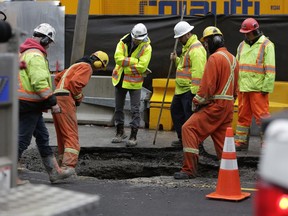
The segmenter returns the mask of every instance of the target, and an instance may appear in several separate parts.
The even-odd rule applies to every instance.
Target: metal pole
[[[174,61],[172,59],[170,62],[170,65],[167,77],[166,85],[164,91],[163,99],[162,100],[160,111],[158,118],[158,120],[155,133],[153,143],[154,146],[155,144],[157,135],[159,128],[160,121],[162,113],[163,108],[166,95],[169,82],[171,72]],[[184,20],[183,19],[186,6],[184,5],[182,9],[182,12],[180,21]],[[173,52],[176,52],[177,47],[178,43],[178,38],[176,38],[174,46]]]
[[[74,64],[76,60],[82,57],[83,57],[85,48],[86,37],[88,21],[89,16],[90,0],[78,0],[78,6],[76,20],[74,32],[73,42],[72,49],[70,64]]]

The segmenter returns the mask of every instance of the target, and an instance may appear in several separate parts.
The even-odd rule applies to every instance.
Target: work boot
[[[220,162],[217,157],[216,155],[212,155],[208,153],[205,149],[203,145],[203,141],[201,144],[200,142],[199,149],[199,158],[198,162],[199,164],[206,165],[217,168],[220,166]]]
[[[124,125],[122,124],[118,124],[116,127],[116,136],[112,139],[112,143],[121,143],[123,139],[124,139],[128,136],[125,134],[124,127]]]
[[[75,168],[74,167],[62,166],[61,168],[63,172],[63,175],[66,176],[70,177],[71,176],[76,174]]]
[[[55,183],[56,181],[65,179],[71,176],[72,174],[72,172],[63,171],[59,166],[55,157],[53,156],[48,156],[46,157],[42,157],[42,161],[45,168],[49,176],[49,179],[51,183]]]
[[[178,172],[175,172],[174,175],[174,179],[181,180],[189,179],[194,178],[193,176],[189,175],[186,173],[182,171]]]
[[[182,148],[183,147],[182,142],[182,140],[175,140],[177,141],[172,141],[171,146],[173,147]]]
[[[242,143],[239,143],[235,144],[236,151],[240,151],[247,152],[248,150],[248,146],[249,148],[248,144]]]
[[[131,128],[131,133],[129,139],[126,143],[126,147],[133,147],[137,145],[137,138],[136,138],[138,130],[137,128]]]
[[[17,177],[16,181],[16,185],[19,186],[20,186],[30,183],[30,181],[28,180],[23,180],[18,177]]]
[[[23,162],[18,161],[17,166],[17,171],[20,172],[28,171],[27,167],[26,169],[26,164],[22,163]]]

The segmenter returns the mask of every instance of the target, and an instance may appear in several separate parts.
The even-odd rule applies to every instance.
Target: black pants
[[[178,95],[174,95],[171,105],[171,115],[175,131],[176,131],[177,135],[179,140],[182,140],[181,131],[182,126],[189,118],[193,113],[191,109],[192,104],[192,100],[195,95],[188,91],[188,92]]]

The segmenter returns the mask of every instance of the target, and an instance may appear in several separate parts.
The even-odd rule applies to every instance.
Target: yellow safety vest
[[[150,62],[152,53],[152,48],[150,44],[150,40],[148,37],[148,41],[140,43],[136,49],[132,52],[131,57],[128,57],[128,47],[122,40],[130,34],[126,34],[120,41],[117,45],[114,57],[116,64],[112,74],[112,82],[115,87],[119,82],[123,72],[124,76],[122,87],[128,89],[141,89],[142,87],[146,70]]]
[[[269,39],[262,35],[257,42],[256,42],[251,46],[244,41],[239,44],[236,57],[239,63],[239,88],[240,92],[273,92],[274,87],[275,75],[275,54],[274,45]]]
[[[176,68],[175,89],[175,93],[176,95],[184,93],[190,91],[194,94],[196,94],[199,88],[201,80],[203,75],[207,57],[206,51],[199,40],[198,40],[196,35],[192,35],[188,40],[186,44],[183,46],[181,56],[176,58],[175,64]]]

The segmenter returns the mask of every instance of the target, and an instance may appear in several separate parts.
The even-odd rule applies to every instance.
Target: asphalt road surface
[[[213,215],[218,216],[229,216],[233,215],[249,216],[253,215],[253,199],[254,191],[251,192],[251,197],[237,202],[220,200],[208,199],[204,196],[215,191],[216,179],[211,179],[199,178],[182,181],[177,181],[169,176],[164,176],[148,178],[139,178],[123,180],[100,180],[96,178],[78,176],[51,186],[91,194],[96,194],[100,196],[100,200],[98,206],[86,212],[85,216],[164,216],[209,216]],[[21,178],[28,179],[35,184],[50,184],[46,173],[27,171],[20,173]],[[248,190],[254,183],[246,182],[244,186]]]

